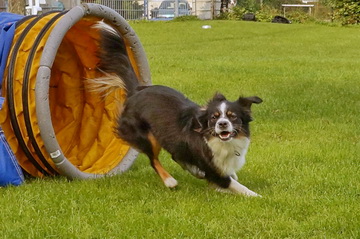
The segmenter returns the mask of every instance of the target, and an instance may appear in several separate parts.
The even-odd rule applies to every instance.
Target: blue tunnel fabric
[[[11,45],[15,30],[15,23],[24,17],[25,16],[4,12],[0,14],[0,84],[2,84],[2,82],[4,71],[6,65],[7,59],[11,46]]]
[[[24,181],[24,177],[21,169],[14,155],[7,142],[2,129],[0,128],[0,186],[15,185],[21,185]],[[7,58],[10,50],[15,30],[15,23],[25,16],[3,12],[5,13],[0,13],[0,85],[2,85],[3,76],[5,68],[7,62]],[[4,97],[0,97],[0,109],[2,106],[4,101]]]
[[[9,145],[6,140],[5,136],[0,126],[0,186],[14,185],[18,186],[24,182],[24,176],[22,170],[17,161]],[[4,99],[3,97],[0,97],[0,107],[1,109]]]

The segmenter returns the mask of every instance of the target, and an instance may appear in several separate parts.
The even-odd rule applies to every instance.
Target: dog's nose
[[[226,121],[222,121],[218,122],[218,124],[220,129],[224,129],[228,127],[228,122]]]

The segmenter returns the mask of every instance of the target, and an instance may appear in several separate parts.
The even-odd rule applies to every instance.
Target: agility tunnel
[[[149,65],[143,48],[137,36],[125,19],[112,9],[98,4],[83,4],[65,12],[52,12],[37,16],[27,16],[16,22],[14,35],[8,55],[2,83],[2,97],[6,98],[0,113],[0,123],[7,141],[21,168],[29,174],[35,177],[41,177],[51,175],[63,175],[71,179],[86,179],[121,173],[129,168],[137,156],[138,152],[115,136],[113,130],[119,106],[126,98],[126,92],[119,90],[113,93],[105,99],[95,93],[87,91],[85,85],[86,79],[104,76],[102,72],[96,68],[99,61],[98,52],[100,33],[94,26],[98,21],[103,21],[118,30],[124,40],[129,58],[141,85],[151,85]]]

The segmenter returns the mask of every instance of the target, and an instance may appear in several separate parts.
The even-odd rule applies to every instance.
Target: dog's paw
[[[236,181],[232,178],[231,179],[231,184],[230,182],[229,188],[232,192],[236,194],[240,194],[251,197],[260,197],[262,196],[258,194],[249,189],[245,186]]]
[[[233,191],[233,193],[246,196],[249,197],[263,197],[259,194],[258,194],[255,192],[247,188],[243,189],[239,191]]]
[[[228,193],[232,194],[233,192],[230,190],[225,188],[217,187],[219,186],[214,186],[216,192],[224,193]]]
[[[202,179],[206,178],[205,177],[205,172],[200,170],[201,169],[196,168],[198,169],[195,171],[190,172],[191,174],[197,178]]]
[[[204,179],[205,177],[205,172],[201,170],[196,166],[187,164],[185,167],[186,170],[194,176],[200,179]]]
[[[205,177],[205,172],[204,172],[200,170],[199,170],[195,176],[200,179],[204,179]]]
[[[250,190],[245,192],[236,192],[232,191],[229,189],[219,187],[215,187],[215,190],[218,192],[222,193],[226,193],[242,195],[249,197],[262,197],[262,196]]]
[[[177,179],[176,181],[173,177],[169,177],[165,179],[164,182],[165,186],[169,188],[175,188],[178,184]]]
[[[245,196],[254,197],[261,197],[259,198],[263,197],[261,195],[254,192],[250,190],[249,191],[244,193]]]

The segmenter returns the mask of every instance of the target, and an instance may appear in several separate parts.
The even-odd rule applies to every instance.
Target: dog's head
[[[233,102],[229,101],[221,94],[217,93],[209,102],[206,107],[204,107],[203,115],[200,118],[200,122],[202,126],[202,131],[207,139],[209,139],[212,137],[218,137],[222,141],[230,141],[235,137],[239,137],[243,136],[248,137],[250,136],[249,127],[249,122],[252,121],[251,112],[251,105],[254,103],[258,104],[262,102],[260,98],[256,96],[248,97],[239,97],[239,99]]]

